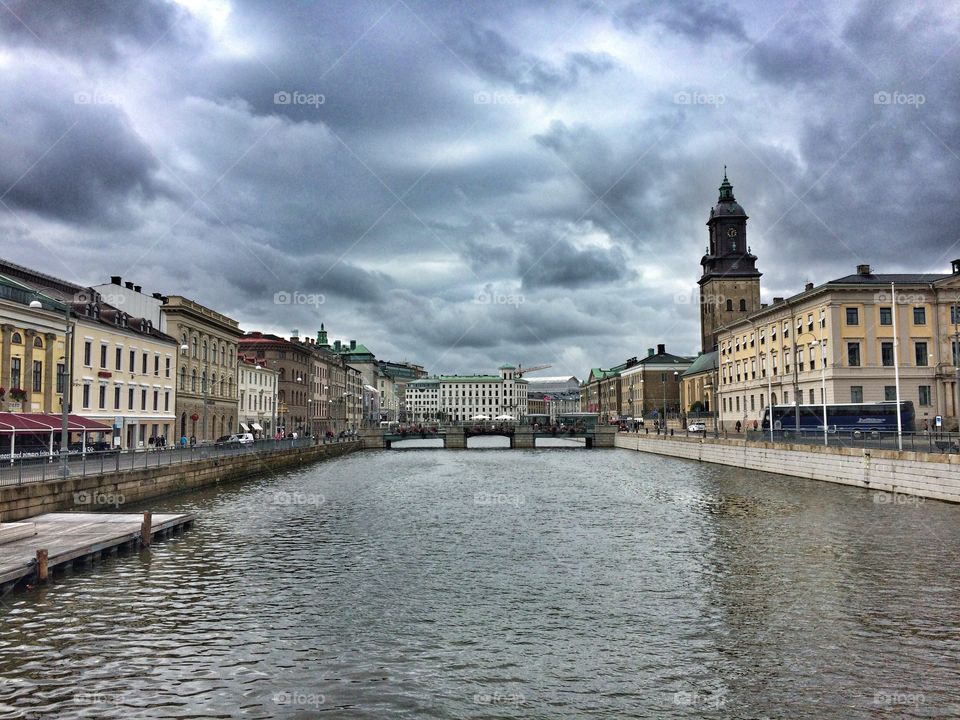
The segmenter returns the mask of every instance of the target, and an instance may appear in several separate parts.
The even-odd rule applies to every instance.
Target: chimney
[[[142,286],[138,285],[134,285],[133,289],[134,289],[135,292],[140,293],[142,290]]]
[[[661,344],[663,343],[657,345],[657,354],[661,355],[666,353],[665,352],[665,344]]]
[[[111,276],[111,284],[120,285],[121,285],[121,276]]]
[[[774,304],[776,304],[784,302],[784,297],[780,296],[775,296],[772,300]]]
[[[813,289],[814,288],[814,284],[813,282],[809,282],[805,284],[805,291],[809,291]]]
[[[768,307],[768,303],[761,303],[761,308],[766,308]]]
[[[357,345],[356,340],[350,340],[350,348],[351,350],[355,350]]]
[[[857,266],[857,274],[861,276],[871,276],[871,268],[869,264],[861,264]]]
[[[960,275],[960,258],[952,261],[951,266],[952,264],[952,275]]]
[[[151,294],[154,299],[161,300],[162,298],[162,294],[158,292],[155,292]]]
[[[128,281],[124,283],[124,285],[126,289],[130,289],[132,290],[134,286],[133,283],[133,282]]]
[[[647,351],[647,356],[650,357],[654,355],[655,353],[654,349],[652,348],[648,348]]]
[[[299,341],[299,333],[298,329],[292,329],[291,332],[291,341],[295,342]]]

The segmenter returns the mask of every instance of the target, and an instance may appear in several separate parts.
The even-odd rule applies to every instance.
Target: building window
[[[98,396],[98,406],[101,410],[106,408],[106,392],[107,388],[105,384],[101,384],[99,387]]]
[[[783,393],[783,400],[784,404],[789,404],[790,400],[790,394],[788,390],[784,390]]]
[[[154,389],[153,394],[153,410],[158,412],[159,406],[159,391]]]
[[[128,389],[128,401],[127,405],[129,410],[134,410],[134,394],[135,390],[132,387]]]
[[[115,350],[115,370],[119,372],[122,368],[122,348],[118,347]]]
[[[894,346],[893,342],[881,342],[881,355],[882,365],[886,367],[890,367],[894,365]]]
[[[915,325],[925,325],[926,323],[925,307],[913,307],[913,320]]]
[[[20,388],[21,384],[21,359],[17,357],[13,357],[11,360],[11,367],[10,384],[11,388]]]
[[[11,337],[11,344],[23,344],[22,337],[20,333],[14,332]]]
[[[851,403],[863,403],[863,386],[851,386],[850,391]]]
[[[121,402],[121,389],[119,385],[114,387],[114,401],[113,405],[115,410],[120,410]]]
[[[154,359],[154,376],[159,377],[160,371],[160,356],[155,354]]]
[[[931,406],[931,386],[927,385],[919,385],[919,405],[924,406]]]
[[[915,362],[917,367],[924,367],[928,365],[928,346],[926,341],[919,341],[915,343]]]
[[[82,396],[82,406],[85,408],[89,408],[90,404],[90,385],[86,383],[83,385]]]
[[[892,307],[880,307],[879,311],[880,315],[880,325],[888,326],[892,325]]]
[[[33,361],[33,366],[32,389],[35,392],[41,392],[42,388],[42,361]]]
[[[83,362],[84,366],[88,367],[92,367],[92,345],[91,341],[85,341],[84,346]]]
[[[745,312],[747,310],[746,301],[745,299],[740,299],[739,304],[739,308],[741,312]]]
[[[165,360],[165,377],[170,379],[171,375],[171,357],[166,357]]]
[[[960,305],[952,305],[950,309],[951,315],[950,323],[954,325],[960,324]]]
[[[851,308],[846,308],[845,315],[846,313],[846,325],[859,325],[859,315],[858,308],[853,307]]]
[[[58,363],[56,367],[56,393],[62,394],[66,385],[66,368],[65,363]]]
[[[100,348],[100,366],[103,370],[107,368],[107,363],[108,347],[106,344],[102,344]]]
[[[956,367],[960,367],[960,343],[955,339],[952,343],[952,350],[953,362],[952,364]]]
[[[815,393],[814,389],[810,389],[809,392],[809,404],[812,404],[811,405],[815,403]]]
[[[752,393],[750,396],[750,407],[751,411],[755,411],[755,397]]]
[[[147,352],[143,352],[142,356],[141,369],[142,367],[141,374],[146,375],[148,371],[148,360],[149,356]]]
[[[860,346],[858,342],[848,342],[847,347],[848,365],[852,367],[857,367],[861,365],[860,354]]]
[[[807,319],[807,329],[808,331],[812,331],[814,326],[813,319],[813,314],[808,314]]]
[[[729,313],[733,311],[733,303],[732,299],[727,299],[726,302],[726,309]]]
[[[134,349],[129,350],[129,371],[131,374],[135,373],[136,361],[136,353]]]
[[[140,401],[141,399],[140,406],[141,410],[147,410],[147,389],[141,389],[141,396]]]
[[[890,402],[895,402],[897,393],[896,392],[896,386],[884,386],[884,400]]]

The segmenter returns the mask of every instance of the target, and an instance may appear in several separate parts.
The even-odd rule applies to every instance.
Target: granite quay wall
[[[71,476],[64,479],[0,487],[0,521],[7,522],[24,519],[48,512],[77,511],[107,511],[116,510],[126,504],[232,481],[269,472],[287,469],[346,454],[361,449],[361,442],[355,441],[298,447],[208,458],[182,464],[124,470],[101,475]]]
[[[644,435],[621,433],[615,438],[615,447],[784,475],[818,480],[895,493],[960,503],[960,455],[889,450],[756,442],[733,439]]]

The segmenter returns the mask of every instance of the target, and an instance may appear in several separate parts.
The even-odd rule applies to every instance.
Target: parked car
[[[221,436],[214,441],[214,446],[221,447],[239,446],[242,444],[239,436],[235,434]]]
[[[241,433],[237,434],[240,444],[244,445],[253,444],[255,439],[252,433]]]
[[[687,428],[688,432],[702,432],[706,431],[706,426],[705,422],[696,421],[689,424]]]

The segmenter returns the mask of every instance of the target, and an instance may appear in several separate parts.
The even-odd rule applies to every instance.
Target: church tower
[[[709,231],[709,246],[701,261],[703,273],[699,280],[702,345],[703,353],[717,348],[717,329],[760,309],[760,273],[756,268],[757,257],[751,254],[746,237],[746,222],[748,217],[740,204],[735,201],[732,186],[727,178],[725,166],[717,204],[711,210],[707,224]]]

